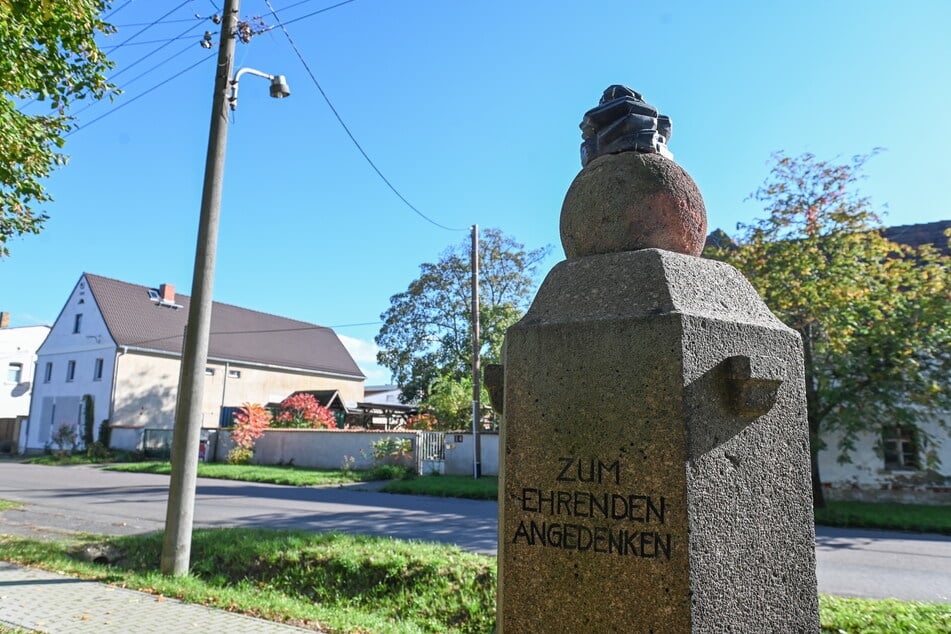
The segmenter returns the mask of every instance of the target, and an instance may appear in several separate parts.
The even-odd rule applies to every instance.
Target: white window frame
[[[22,380],[23,372],[23,363],[11,362],[8,367],[6,382],[13,383],[19,384]]]
[[[76,360],[69,360],[67,365],[66,382],[72,382],[75,380],[76,366]]]
[[[93,381],[101,381],[103,376],[104,366],[104,358],[97,358],[95,361],[94,366]]]

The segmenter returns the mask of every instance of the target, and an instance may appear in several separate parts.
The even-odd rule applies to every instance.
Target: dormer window
[[[83,315],[81,313],[77,313],[74,319],[74,323],[73,334],[77,334],[81,332],[81,328],[82,320]]]

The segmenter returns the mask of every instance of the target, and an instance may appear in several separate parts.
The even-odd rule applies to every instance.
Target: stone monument
[[[487,382],[501,411],[498,633],[538,633],[819,632],[813,520],[801,339],[773,316],[741,273],[723,263],[699,258],[706,230],[705,210],[696,184],[665,150],[672,124],[630,89],[613,85],[583,120],[582,170],[567,193],[560,220],[566,258],[548,274],[526,316],[507,331],[502,367],[487,373]]]

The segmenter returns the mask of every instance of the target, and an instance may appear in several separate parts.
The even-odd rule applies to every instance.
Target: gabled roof
[[[951,220],[944,220],[928,223],[922,223],[881,228],[881,235],[892,242],[918,248],[926,244],[933,245],[942,255],[951,255],[951,250],[948,245],[948,238],[943,234],[946,230],[951,229]],[[734,241],[721,229],[717,228],[706,237],[705,248],[729,248],[734,246]]]
[[[930,244],[936,247],[938,251],[946,255],[951,255],[951,250],[948,245],[948,239],[943,233],[951,227],[951,220],[887,227],[882,230],[882,235],[887,239],[893,242],[918,248],[926,244]]]
[[[325,327],[220,303],[213,302],[208,359],[272,366],[341,375],[361,379],[364,375],[332,329]],[[190,296],[175,294],[175,307],[150,299],[150,288],[86,273],[85,277],[111,335],[117,345],[181,355],[184,330],[187,320]]]

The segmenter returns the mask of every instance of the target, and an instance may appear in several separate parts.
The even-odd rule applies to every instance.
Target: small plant
[[[86,454],[88,459],[95,462],[101,462],[109,460],[113,458],[111,451],[100,442],[96,441],[86,445]]]
[[[356,459],[354,456],[344,455],[341,466],[341,470],[343,474],[348,476],[352,473],[353,469]]]
[[[412,440],[404,438],[393,438],[388,436],[381,440],[370,443],[372,457],[377,463],[384,464],[394,465],[402,461],[410,460],[412,457]]]
[[[254,452],[246,447],[236,446],[228,454],[226,460],[227,463],[233,465],[245,465],[250,464]]]
[[[56,430],[51,437],[51,441],[57,448],[57,453],[64,457],[69,455],[76,446],[78,442],[78,433],[75,425],[64,420]]]

